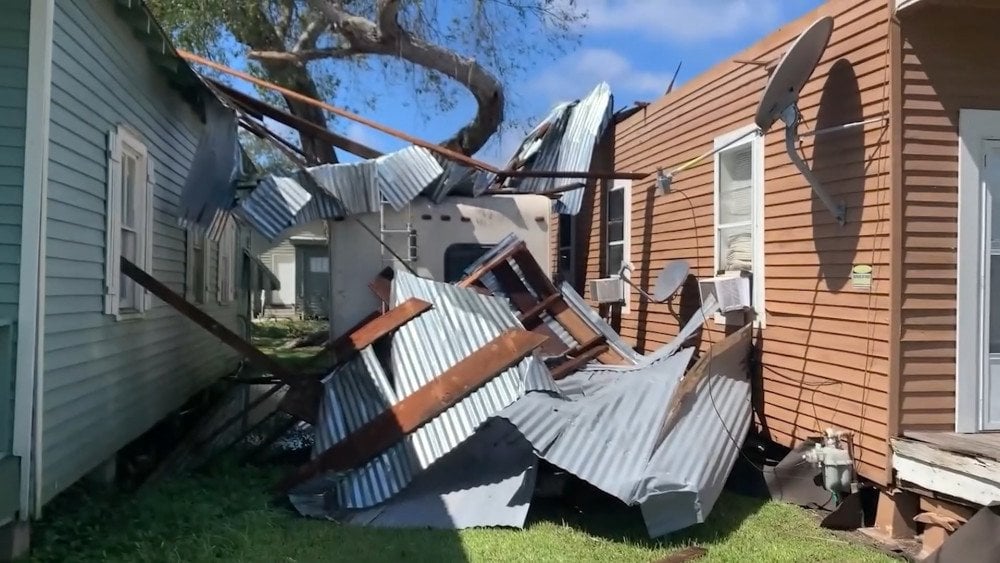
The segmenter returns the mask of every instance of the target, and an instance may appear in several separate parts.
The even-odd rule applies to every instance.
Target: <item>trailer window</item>
[[[451,245],[445,250],[444,259],[444,266],[445,282],[452,283],[460,280],[463,276],[464,270],[495,245],[487,245],[475,243],[457,243]]]

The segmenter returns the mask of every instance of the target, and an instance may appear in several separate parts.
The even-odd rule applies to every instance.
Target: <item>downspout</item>
[[[13,454],[21,457],[20,507],[19,518],[26,520],[30,516],[38,517],[41,513],[41,479],[44,324],[45,298],[46,211],[49,140],[54,0],[31,0],[30,7],[23,192],[22,197],[22,212],[17,341],[17,362],[15,376],[15,393]]]

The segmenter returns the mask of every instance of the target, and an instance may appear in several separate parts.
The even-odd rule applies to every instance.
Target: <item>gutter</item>
[[[45,253],[47,188],[54,8],[54,0],[31,0],[30,10],[23,190],[17,338],[17,362],[15,376],[14,432],[12,453],[21,458],[20,501],[19,519],[26,521],[30,515],[37,517],[41,515],[41,456],[43,373],[45,290]]]

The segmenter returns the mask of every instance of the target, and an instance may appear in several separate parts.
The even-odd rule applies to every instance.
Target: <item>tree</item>
[[[441,144],[470,155],[478,151],[501,126],[509,103],[505,91],[524,74],[532,57],[554,57],[576,40],[575,28],[585,16],[573,0],[150,0],[150,4],[179,45],[230,64],[248,59],[251,72],[312,97],[332,100],[339,94],[359,94],[357,81],[347,80],[354,72],[381,67],[389,80],[412,80],[415,100],[425,112],[428,99],[440,109],[453,108],[463,90],[473,95],[478,108],[471,120]],[[321,110],[294,100],[283,100],[292,114],[327,127],[326,115]],[[330,163],[336,159],[332,146],[321,141],[302,138],[302,149],[312,158]],[[377,89],[360,84],[371,107],[377,106]]]

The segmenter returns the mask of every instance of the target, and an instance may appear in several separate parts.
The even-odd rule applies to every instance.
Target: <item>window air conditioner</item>
[[[723,314],[745,310],[751,306],[751,297],[750,278],[748,272],[728,272],[713,278],[699,280],[699,288],[703,304],[709,295],[714,295]]]
[[[624,301],[625,292],[624,283],[619,276],[590,280],[590,288],[591,298],[602,304],[615,303],[620,303]]]

